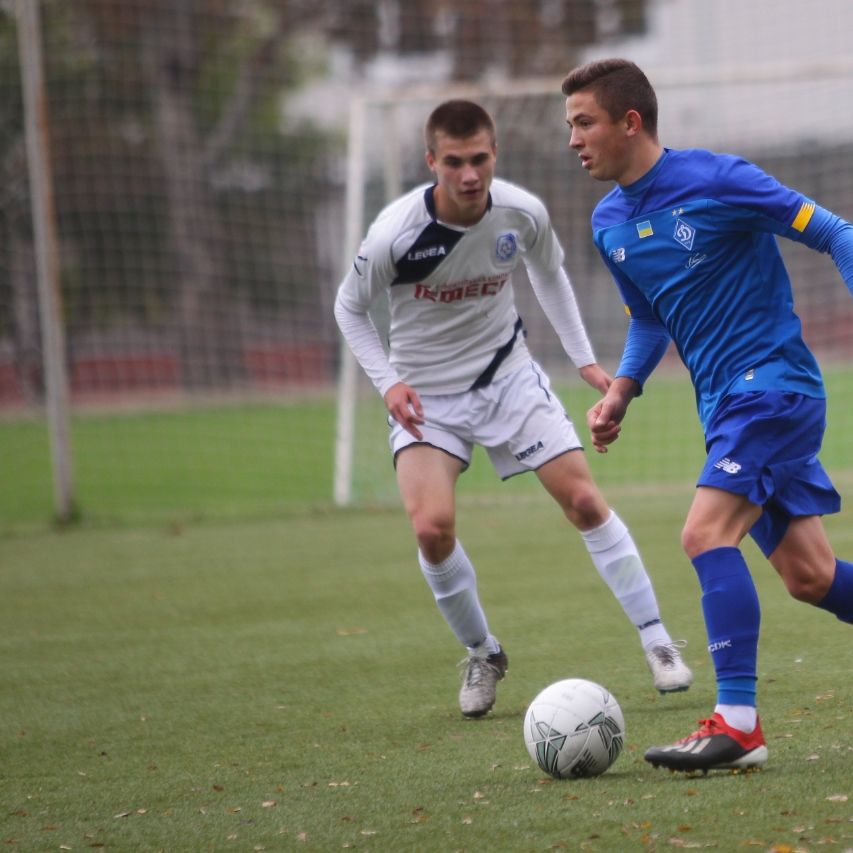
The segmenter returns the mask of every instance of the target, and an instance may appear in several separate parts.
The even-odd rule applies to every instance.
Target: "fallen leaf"
[[[834,802],[848,802],[848,796],[843,794],[837,794],[835,795],[831,795],[825,798],[827,801]]]
[[[272,800],[267,800],[262,802],[262,807],[265,808],[271,808],[276,806],[277,805],[276,801]]]

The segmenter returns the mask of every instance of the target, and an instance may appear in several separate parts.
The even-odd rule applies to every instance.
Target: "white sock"
[[[667,645],[672,643],[672,639],[662,622],[658,619],[639,628],[640,641],[645,651],[659,645]]]
[[[651,582],[629,530],[613,510],[608,520],[598,527],[581,533],[596,569],[612,591],[628,617],[638,630],[644,648],[672,641],[662,622],[658,605]]]
[[[750,733],[755,729],[757,722],[757,710],[754,706],[721,704],[717,704],[715,708],[715,712],[720,714],[725,720],[728,725],[746,733]]]
[[[453,552],[445,560],[437,564],[428,562],[419,549],[418,558],[422,572],[434,595],[438,607],[445,620],[459,641],[470,650],[490,654],[498,650],[498,643],[489,632],[485,615],[478,598],[475,569],[457,539]]]

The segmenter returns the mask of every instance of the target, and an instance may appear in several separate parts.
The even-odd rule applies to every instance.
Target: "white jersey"
[[[538,299],[577,368],[595,362],[563,264],[564,255],[542,201],[523,189],[497,178],[491,184],[487,211],[480,221],[467,228],[445,224],[436,219],[432,185],[421,185],[385,208],[374,221],[338,291],[334,313],[346,341],[381,394],[401,380],[421,394],[453,394],[483,386],[529,361],[522,323],[516,311],[511,274],[522,260]],[[367,311],[375,298],[386,292],[390,310],[389,349],[387,357]]]

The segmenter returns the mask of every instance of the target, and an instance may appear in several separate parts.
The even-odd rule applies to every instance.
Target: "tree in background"
[[[451,54],[453,78],[468,81],[496,72],[514,76],[564,73],[577,49],[604,35],[643,29],[645,0],[438,0],[427,5],[406,0],[176,0],[42,0],[42,24],[68,346],[72,360],[98,343],[101,351],[155,346],[176,352],[182,384],[189,390],[219,388],[243,380],[245,346],[264,337],[325,339],[332,350],[337,339],[319,293],[338,276],[322,263],[317,226],[334,204],[342,219],[341,136],[304,123],[289,123],[283,103],[309,76],[325,74],[328,47],[341,44],[361,65],[379,55]],[[14,7],[12,0],[0,0],[0,229],[5,248],[0,257],[0,313],[0,350],[12,347],[21,385],[30,399],[38,396],[38,330]],[[350,89],[358,80],[341,85],[340,114],[346,114]],[[313,54],[300,49],[310,33]]]

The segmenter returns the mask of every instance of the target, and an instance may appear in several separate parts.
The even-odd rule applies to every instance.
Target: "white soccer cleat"
[[[462,675],[462,684],[459,695],[459,703],[462,714],[467,717],[479,717],[485,715],[493,706],[496,700],[496,685],[504,676],[508,666],[507,656],[501,647],[497,652],[487,656],[472,654],[459,664],[464,667]]]
[[[686,691],[692,683],[693,679],[692,672],[682,659],[679,649],[687,645],[685,640],[679,640],[666,644],[661,643],[652,647],[645,652],[648,665],[652,673],[654,686],[661,694],[673,692]]]

